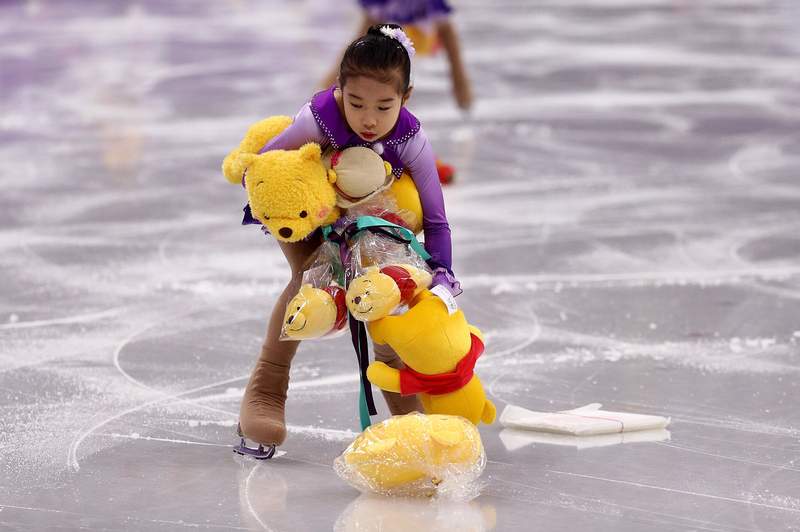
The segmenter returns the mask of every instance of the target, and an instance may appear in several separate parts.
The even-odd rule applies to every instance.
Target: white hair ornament
[[[400,28],[393,28],[389,26],[382,26],[379,31],[390,38],[397,40],[405,49],[408,53],[409,59],[413,58],[416,52],[413,43],[404,31]]]

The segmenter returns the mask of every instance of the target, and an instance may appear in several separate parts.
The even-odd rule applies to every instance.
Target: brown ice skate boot
[[[261,355],[254,368],[246,388],[240,409],[239,424],[239,435],[260,444],[270,456],[259,456],[259,452],[253,449],[240,449],[241,454],[249,454],[259,458],[269,458],[274,452],[274,447],[283,443],[286,437],[285,408],[291,363],[292,353],[288,356],[279,356],[285,353],[273,353],[271,357],[264,346]]]
[[[416,395],[403,396],[399,393],[381,390],[382,394],[391,414],[394,415],[404,415],[415,411],[420,412],[424,412],[422,405]],[[405,368],[404,364],[397,354],[387,345],[372,344],[375,355],[375,360],[383,362],[392,368],[399,369]]]

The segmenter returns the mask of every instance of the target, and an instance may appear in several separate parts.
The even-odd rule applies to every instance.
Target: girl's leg
[[[423,412],[421,403],[416,395],[403,396],[399,393],[385,391],[381,390],[390,412],[393,415],[400,415],[407,414],[414,411]],[[401,369],[405,367],[402,361],[390,346],[386,345],[381,345],[373,343],[373,348],[375,355],[375,360],[384,362],[389,366],[397,369]]]
[[[471,86],[461,56],[461,49],[457,33],[453,25],[449,19],[445,19],[437,25],[437,30],[442,46],[447,54],[450,65],[450,70],[453,94],[459,107],[464,110],[470,109],[473,100]]]
[[[287,301],[296,294],[300,287],[303,270],[307,260],[320,244],[319,237],[291,244],[279,242],[280,247],[288,262],[292,273],[291,280],[277,300],[268,323],[266,335],[259,358],[248,382],[241,405],[239,422],[242,433],[248,439],[263,444],[282,444],[286,436],[284,409],[288,386],[291,363],[300,341],[279,341]]]

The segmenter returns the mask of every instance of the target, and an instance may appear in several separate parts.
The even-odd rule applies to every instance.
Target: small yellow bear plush
[[[429,286],[432,280],[431,274],[427,271],[409,264],[395,264],[382,267],[373,266],[368,268],[366,272],[354,278],[347,289],[346,300],[348,308],[355,319],[366,322],[377,320],[389,315],[401,304],[407,304],[423,290]]]
[[[428,290],[424,290],[412,302],[408,311],[398,316],[388,316],[368,324],[368,329],[373,341],[379,344],[388,344],[398,355],[407,367],[402,370],[392,368],[380,361],[371,362],[367,370],[367,376],[370,381],[383,390],[408,394],[418,393],[426,414],[438,414],[459,415],[476,424],[481,421],[487,424],[494,422],[496,414],[495,405],[487,399],[482,384],[473,371],[475,361],[483,350],[482,334],[478,329],[468,324],[461,309],[450,315],[444,302]]]
[[[290,340],[302,340],[320,338],[336,332],[342,330],[347,322],[347,310],[345,304],[345,293],[343,288],[333,285],[321,289],[314,287],[310,284],[303,284],[297,294],[289,301],[285,312],[282,329],[283,334]]]
[[[392,417],[378,424],[369,427],[334,461],[334,468],[339,476],[358,489],[388,495],[431,496],[439,490],[452,488],[454,484],[463,485],[473,481],[480,475],[485,465],[485,456],[479,433],[474,425],[459,416],[411,414]]]

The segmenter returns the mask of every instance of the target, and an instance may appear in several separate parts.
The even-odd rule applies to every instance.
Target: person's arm
[[[310,107],[310,103],[306,103],[298,112],[289,126],[279,134],[271,139],[259,150],[258,155],[267,151],[279,149],[289,150],[298,148],[309,142],[316,142],[322,145],[327,141],[322,131],[319,127],[314,117]],[[245,171],[242,175],[241,184],[245,188]]]
[[[423,215],[424,246],[432,258],[428,262],[434,270],[434,284],[445,285],[455,296],[462,291],[452,272],[451,233],[445,210],[441,184],[439,180],[432,148],[423,130],[421,129],[414,137],[404,144],[399,154],[415,183],[420,199]]]
[[[437,26],[437,32],[440,40],[449,60],[452,88],[456,100],[459,107],[464,110],[468,110],[471,106],[473,100],[471,87],[461,56],[461,52],[458,35],[452,23],[449,19],[443,19]]]
[[[294,118],[294,122],[282,132],[269,141],[259,150],[259,154],[272,150],[281,149],[285,150],[296,149],[310,142],[315,142],[321,144],[325,143],[326,139],[322,131],[316,121],[310,107],[310,103],[306,103],[300,110]]]

